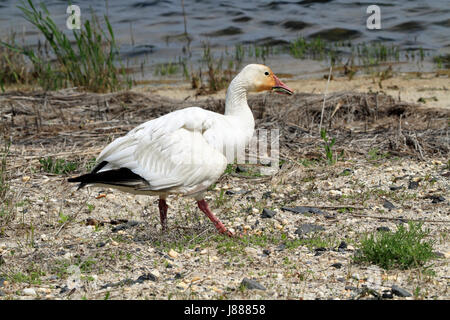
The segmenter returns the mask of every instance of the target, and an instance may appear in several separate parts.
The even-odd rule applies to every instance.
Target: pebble
[[[139,276],[137,280],[136,279],[136,283],[143,283],[145,281],[149,280],[153,281],[157,281],[158,279],[158,278],[153,272],[157,270],[155,270],[151,272],[150,273]]]
[[[34,288],[26,288],[23,290],[23,294],[29,296],[35,296],[36,294],[36,292]]]
[[[384,199],[383,207],[388,209],[391,210],[396,208],[391,202],[386,199]]]
[[[389,232],[390,230],[389,228],[385,226],[380,226],[382,227],[377,227],[376,231],[377,230],[379,232]]]
[[[254,256],[256,256],[258,254],[258,250],[254,248],[250,247],[247,247],[243,250],[248,254]]]
[[[168,253],[169,256],[173,258],[177,258],[179,254],[175,250],[171,249],[170,250]]]
[[[23,176],[22,179],[23,182],[27,182],[32,178],[29,176]]]
[[[333,267],[337,269],[340,269],[342,267],[342,263],[335,263],[331,265]]]
[[[264,193],[263,192],[262,199],[268,199],[272,198],[271,196],[272,192],[269,191]]]
[[[445,198],[442,196],[431,196],[430,198],[432,199],[432,203],[439,203],[445,201]]]
[[[339,190],[331,190],[329,191],[332,196],[341,196],[342,194],[343,193]]]
[[[325,228],[321,226],[313,224],[304,224],[300,226],[299,226],[295,232],[295,234],[302,235],[315,231],[321,231],[325,230]]]
[[[346,248],[347,250],[347,243],[345,241],[341,241],[341,242],[338,247],[338,251],[343,252],[341,251],[345,251]]]
[[[410,182],[409,180],[408,189],[413,190],[413,189],[417,189],[419,185],[418,181],[411,180]]]
[[[245,287],[251,290],[253,289],[262,290],[266,290],[266,288],[258,282],[255,280],[247,278],[244,278],[241,283],[240,285]]]
[[[391,290],[393,294],[402,297],[411,297],[412,295],[411,293],[402,288],[397,286],[398,285],[392,285]]]
[[[276,214],[276,212],[268,209],[264,208],[261,214],[261,218],[273,218]]]

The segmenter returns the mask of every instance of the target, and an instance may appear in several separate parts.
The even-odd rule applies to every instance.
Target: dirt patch
[[[111,189],[91,188],[79,191],[66,182],[68,175],[44,172],[42,159],[62,159],[78,164],[70,175],[87,172],[92,161],[106,144],[142,122],[174,110],[194,105],[223,113],[224,99],[213,98],[177,100],[140,92],[124,92],[113,94],[83,94],[68,90],[48,94],[11,92],[0,96],[0,114],[2,135],[12,142],[6,162],[11,193],[15,194],[13,218],[0,227],[0,290],[2,299],[44,298],[49,299],[187,299],[341,299],[400,298],[391,287],[396,286],[411,293],[410,299],[448,299],[449,217],[449,110],[408,103],[382,93],[334,92],[327,95],[323,120],[329,138],[337,139],[331,150],[335,164],[328,163],[318,128],[322,111],[323,95],[298,93],[291,97],[269,94],[251,96],[249,100],[259,128],[278,128],[280,132],[280,170],[268,173],[264,165],[248,165],[228,171],[208,192],[206,199],[225,225],[244,236],[240,239],[229,239],[217,234],[213,226],[189,198],[175,197],[169,199],[168,232],[161,234],[156,198],[124,194]],[[439,256],[428,269],[385,270],[373,265],[363,265],[352,262],[362,236],[383,227],[395,231],[397,226],[411,220],[424,222]],[[285,209],[300,207],[316,208],[297,212]]]

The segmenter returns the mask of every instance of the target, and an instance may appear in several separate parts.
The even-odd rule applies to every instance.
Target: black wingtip
[[[93,182],[93,178],[94,174],[101,170],[104,166],[108,164],[108,162],[107,161],[103,161],[97,165],[90,173],[79,176],[78,177],[70,178],[67,181],[71,183],[81,182],[78,186],[77,191],[89,184],[89,182]]]

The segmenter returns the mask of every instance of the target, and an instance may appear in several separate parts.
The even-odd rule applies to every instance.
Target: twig
[[[326,87],[324,94],[323,104],[321,114],[320,124],[319,129],[319,134],[321,131],[323,119],[323,116],[325,107],[326,95],[328,90],[328,86],[330,81],[332,69],[332,66],[330,66],[330,70],[329,72],[328,79]]]
[[[364,215],[349,213],[352,216],[356,217],[369,218],[385,220],[403,221],[412,222],[418,222],[437,223],[450,223],[450,220],[441,220],[417,219],[396,218],[380,216],[374,216]]]

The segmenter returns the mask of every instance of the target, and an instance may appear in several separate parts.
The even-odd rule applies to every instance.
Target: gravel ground
[[[169,197],[168,231],[162,234],[159,222],[157,198],[131,195],[110,189],[88,188],[78,191],[66,181],[68,176],[43,172],[37,160],[51,153],[87,163],[96,154],[85,145],[59,140],[53,144],[30,143],[26,136],[14,141],[8,163],[11,169],[11,191],[15,196],[16,211],[13,219],[1,227],[0,242],[0,299],[363,299],[449,299],[449,260],[450,256],[449,223],[450,204],[448,154],[402,155],[387,155],[385,150],[369,153],[365,148],[359,153],[347,154],[333,165],[315,159],[324,152],[316,147],[321,138],[314,136],[316,143],[299,151],[288,144],[281,143],[280,153],[286,157],[279,171],[264,176],[265,165],[241,166],[238,174],[235,166],[214,185],[205,197],[211,208],[224,224],[242,237],[230,239],[217,233],[214,227],[189,198]],[[432,260],[429,269],[385,270],[375,265],[354,263],[353,257],[364,234],[375,232],[380,226],[395,231],[398,225],[410,220],[421,220],[435,242],[433,249],[439,258]],[[104,145],[109,138],[93,135],[85,139],[94,139],[90,147]],[[340,139],[336,147],[348,145],[350,140]],[[50,136],[42,131],[39,136]]]

